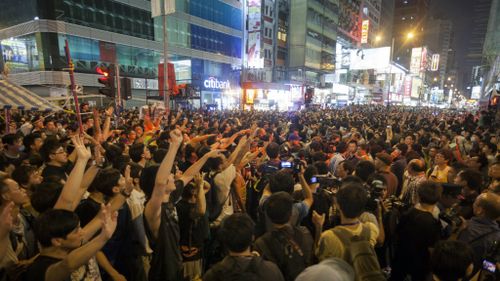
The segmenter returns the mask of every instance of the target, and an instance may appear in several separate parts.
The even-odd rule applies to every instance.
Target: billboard
[[[363,20],[362,23],[361,43],[363,44],[368,43],[369,24],[369,20]]]
[[[432,57],[431,67],[431,71],[437,71],[439,69],[439,65],[440,55],[438,54],[433,54]]]
[[[410,73],[413,74],[419,74],[422,63],[423,48],[421,47],[417,47],[419,48],[414,48],[412,49],[410,65]]]
[[[247,41],[247,47],[246,51],[247,59],[247,67],[252,68],[264,68],[264,60],[261,53],[261,30],[262,32],[261,10],[262,0],[247,0],[247,18],[248,22]]]
[[[413,98],[418,99],[420,96],[420,90],[422,86],[422,80],[418,77],[412,77],[411,86],[411,98]]]
[[[478,100],[480,97],[481,90],[481,86],[475,86],[473,87],[472,88],[471,99]]]
[[[167,15],[175,13],[175,0],[152,0],[151,2],[151,6],[152,18],[164,15]]]
[[[250,68],[263,68],[264,66],[264,60],[261,54],[261,33],[259,32],[252,32],[248,34],[248,39],[247,60],[247,66]]]
[[[390,47],[382,47],[380,48],[375,48],[359,50],[350,50],[350,70],[356,70],[379,69],[384,69],[389,67],[390,57]]]

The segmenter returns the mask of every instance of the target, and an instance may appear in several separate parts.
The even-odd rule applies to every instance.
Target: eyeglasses
[[[68,152],[65,151],[59,151],[57,152],[52,153],[54,154],[64,154]]]

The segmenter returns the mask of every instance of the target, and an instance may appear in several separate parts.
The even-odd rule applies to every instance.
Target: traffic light
[[[115,74],[114,65],[111,64],[109,67],[104,66],[100,66],[96,67],[96,72],[102,76],[98,78],[98,83],[102,84],[104,86],[98,90],[99,93],[108,97],[113,98],[114,98],[116,93],[115,82]]]
[[[132,85],[131,80],[132,79],[124,77],[126,78],[120,78],[120,91],[121,93],[120,98],[124,100],[128,100],[132,98]]]

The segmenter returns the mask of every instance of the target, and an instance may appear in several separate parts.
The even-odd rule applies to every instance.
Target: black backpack
[[[217,281],[259,281],[260,279],[258,272],[258,267],[264,260],[260,257],[256,256],[251,258],[251,260],[249,264],[246,268],[242,268],[237,262],[235,258],[229,256],[229,261],[226,265],[224,262],[218,264],[213,267],[213,276],[215,276]]]
[[[267,252],[273,253],[276,260],[274,261],[282,273],[286,281],[292,281],[309,265],[307,259],[305,249],[302,249],[302,245],[305,238],[304,235],[309,235],[308,230],[304,227],[293,227],[294,232],[292,236],[282,230],[274,230],[261,237],[261,242],[257,241],[257,245],[264,253]]]

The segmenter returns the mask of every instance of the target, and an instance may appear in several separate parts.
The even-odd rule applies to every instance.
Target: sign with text
[[[431,71],[437,71],[439,69],[439,65],[440,55],[438,54],[433,54],[432,57],[431,67]]]
[[[363,20],[362,23],[362,30],[361,39],[361,43],[364,44],[368,43],[369,24],[369,20]]]

